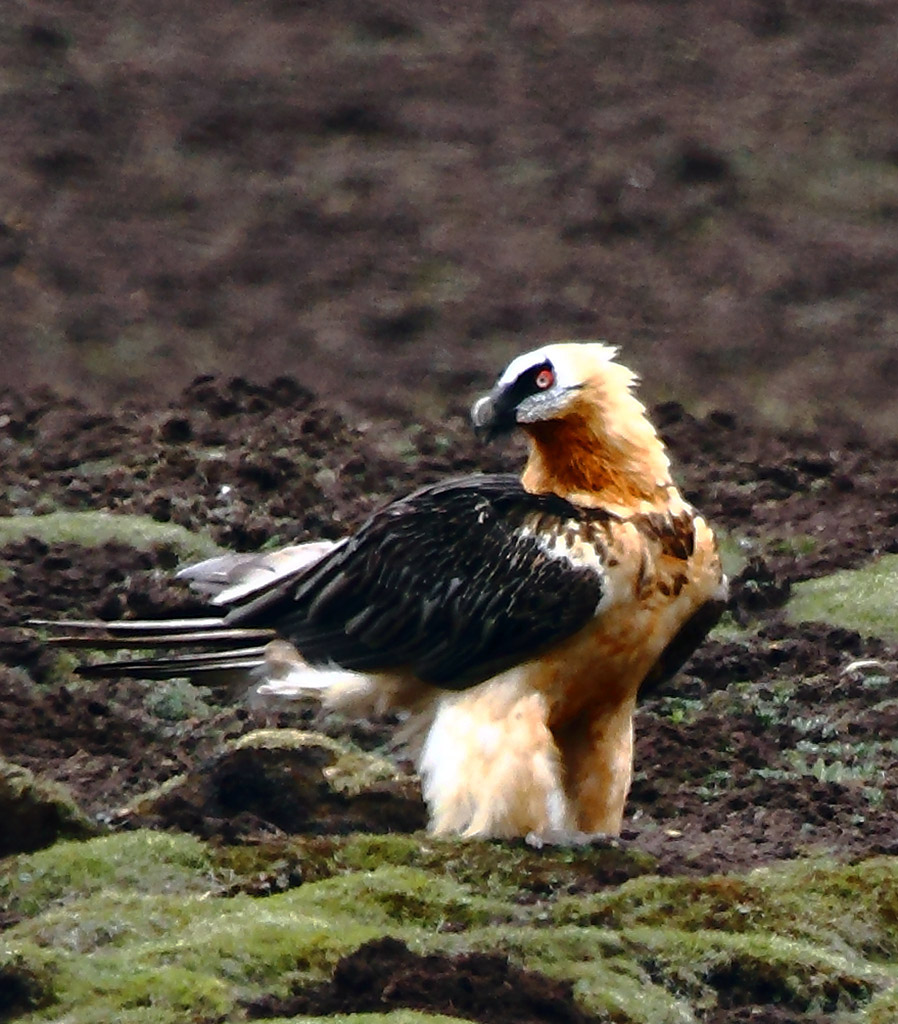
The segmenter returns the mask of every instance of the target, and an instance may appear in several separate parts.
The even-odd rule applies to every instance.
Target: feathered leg
[[[633,701],[625,701],[616,705],[583,709],[572,721],[553,730],[555,740],[567,769],[565,785],[571,801],[578,809],[577,827],[585,834],[619,835],[621,829],[625,803],[631,782],[633,751]]]
[[[533,834],[535,841],[562,842],[574,837],[575,825],[562,781],[560,755],[547,724],[547,703],[543,696],[526,688],[512,672],[467,691],[439,696],[436,712],[419,761],[425,795],[431,811],[431,830],[438,835],[459,833],[467,837],[502,838]]]

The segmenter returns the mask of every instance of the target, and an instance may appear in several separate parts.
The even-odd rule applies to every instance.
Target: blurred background
[[[198,0],[5,0],[0,28],[0,381],[17,390],[47,384],[99,407],[127,398],[168,402],[198,373],[220,373],[266,380],[283,373],[363,414],[434,415],[472,397],[509,357],[550,339],[602,338],[615,342],[644,377],[647,400],[679,399],[697,413],[721,407],[749,419],[806,427],[843,419],[889,435],[898,416],[898,10],[892,0],[687,0],[599,3],[589,0],[262,0],[252,3]]]

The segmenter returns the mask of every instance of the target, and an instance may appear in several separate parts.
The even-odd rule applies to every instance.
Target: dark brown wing
[[[333,664],[356,671],[407,669],[422,680],[455,690],[471,686],[503,669],[530,658],[581,629],[594,614],[603,593],[603,575],[594,569],[548,553],[533,533],[572,520],[603,517],[601,513],[585,512],[555,495],[529,495],[515,476],[471,476],[425,488],[376,512],[355,535],[314,566],[276,584],[231,611],[227,623],[268,626],[293,643],[311,664]]]
[[[722,600],[709,600],[698,608],[686,621],[668,644],[653,667],[647,675],[640,688],[640,697],[644,698],[674,677],[680,670],[718,622],[726,608],[726,602]]]

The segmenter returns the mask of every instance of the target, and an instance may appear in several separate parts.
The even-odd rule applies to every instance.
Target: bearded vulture
[[[57,623],[70,633],[58,639],[93,646],[198,646],[200,652],[87,666],[84,673],[162,678],[234,670],[251,674],[259,693],[269,698],[316,694],[326,705],[356,714],[405,709],[404,738],[415,752],[433,833],[563,843],[620,832],[632,772],[634,711],[639,690],[675,673],[717,620],[727,598],[727,584],[711,527],[682,497],[672,478],[666,449],[634,393],[635,374],[616,361],[617,349],[602,343],[559,343],[516,357],[472,411],[473,428],[488,439],[519,428],[529,439],[529,457],[522,475],[471,475],[425,487],[374,512],[355,534],[338,542],[305,543],[267,554],[222,556],[186,568],[179,574],[223,613],[209,618],[115,623]]]

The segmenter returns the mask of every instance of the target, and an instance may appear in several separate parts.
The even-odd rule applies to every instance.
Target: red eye
[[[535,383],[536,387],[542,390],[547,389],[553,385],[555,381],[555,376],[553,371],[548,368],[542,368],[537,374],[535,378]]]

